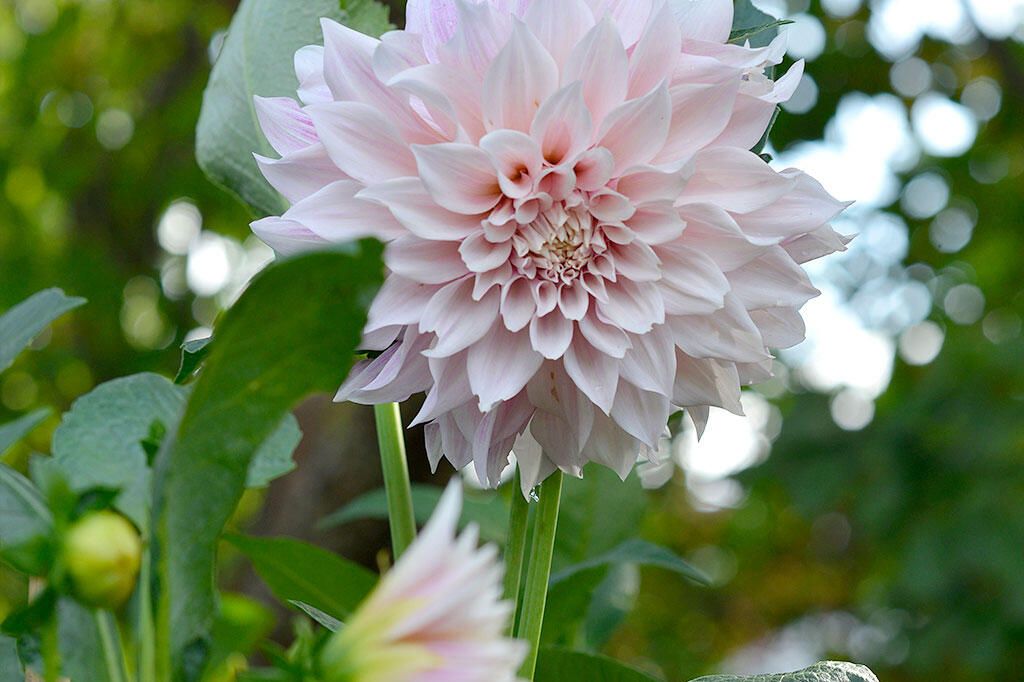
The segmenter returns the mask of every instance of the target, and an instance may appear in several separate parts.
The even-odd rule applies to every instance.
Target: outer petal
[[[286,256],[325,246],[329,243],[298,222],[273,216],[258,220],[250,224],[251,229],[264,242],[278,253]]]
[[[363,188],[361,184],[351,180],[341,180],[328,185],[314,194],[293,205],[282,217],[299,222],[327,241],[337,243],[368,237],[374,237],[387,241],[403,235],[405,231],[384,207],[356,198],[356,194]]]
[[[611,111],[603,121],[599,132],[600,145],[609,150],[615,158],[614,174],[618,175],[631,166],[648,163],[664,146],[669,130],[671,115],[671,102],[667,87],[660,86],[644,97],[628,101]]]
[[[544,358],[532,348],[526,335],[521,332],[517,334],[510,332],[502,325],[494,325],[488,335],[470,348],[467,361],[467,369],[473,393],[478,396],[480,411],[487,411],[500,401],[507,400],[519,393],[542,364]]]
[[[307,109],[331,158],[338,167],[350,176],[367,185],[396,177],[416,175],[416,163],[411,151],[394,126],[380,111],[369,105],[356,102],[333,102],[311,105]]]
[[[566,85],[578,81],[582,82],[584,99],[595,123],[599,124],[608,112],[623,102],[627,93],[629,65],[628,58],[620,36],[612,22],[606,18],[593,27],[570,53],[562,70],[562,84]]]
[[[453,212],[469,215],[480,214],[494,207],[501,197],[497,173],[489,156],[476,146],[454,143],[413,147],[421,178],[427,190],[438,204]]]
[[[374,202],[390,210],[391,214],[410,232],[425,239],[448,240],[456,241],[464,238],[479,228],[480,222],[478,218],[448,211],[437,204],[429,194],[420,178],[409,177],[395,179],[375,184],[360,191],[356,197]]]
[[[283,155],[303,149],[320,141],[312,121],[295,100],[287,97],[266,98],[254,95],[255,109],[260,126],[265,136],[277,153]]]
[[[516,20],[510,39],[488,67],[483,83],[482,108],[486,130],[507,129],[527,132],[539,107],[558,87],[558,67],[553,58],[525,24]]]
[[[732,0],[669,0],[682,34],[686,38],[701,40],[717,43],[725,43],[728,39],[731,30],[733,18],[733,7]]]

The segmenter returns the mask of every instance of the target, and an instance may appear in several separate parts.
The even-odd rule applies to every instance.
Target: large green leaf
[[[749,676],[717,675],[700,677],[690,682],[878,682],[878,678],[866,667],[846,662],[821,662],[810,667],[796,672],[777,674],[768,674]]]
[[[556,647],[542,647],[539,652],[534,679],[538,682],[659,682],[659,678],[644,673],[608,657],[578,652]]]
[[[115,379],[103,384],[76,400],[54,433],[51,450],[72,489],[77,492],[99,487],[121,490],[115,504],[117,508],[143,530],[149,527],[150,477],[147,455],[142,445],[156,422],[170,429],[178,420],[185,403],[186,393],[165,378],[156,374],[144,373]]]
[[[160,626],[170,629],[177,679],[187,680],[195,671],[182,668],[185,651],[201,650],[216,610],[213,574],[218,538],[244,490],[248,467],[256,450],[295,403],[314,391],[334,391],[347,375],[365,323],[365,311],[383,277],[379,243],[367,241],[346,251],[324,251],[305,255],[273,265],[258,276],[218,324],[203,373],[197,379],[175,437],[166,439],[156,462],[156,521],[161,585]]]
[[[212,179],[235,194],[259,215],[282,213],[287,204],[263,178],[252,156],[253,152],[268,156],[277,156],[260,131],[253,103],[253,95],[295,97],[298,84],[293,67],[293,55],[301,46],[323,43],[319,19],[328,16],[362,32],[377,35],[389,29],[386,7],[371,0],[351,0],[341,3],[337,0],[243,0],[235,14],[205,92],[196,132],[196,153],[199,164]]]
[[[144,373],[111,380],[77,399],[54,433],[51,450],[71,489],[80,493],[96,487],[121,490],[114,505],[144,531],[149,525],[151,473],[143,441],[149,439],[155,426],[170,430],[178,422],[184,409],[189,391],[156,374]],[[302,434],[293,415],[286,414],[277,428],[258,449],[250,464],[246,482],[249,487],[260,487],[295,467],[291,456]]]
[[[566,478],[563,485],[562,500],[557,532],[553,569],[557,572],[571,565],[609,551],[626,540],[636,536],[645,511],[648,497],[634,472],[623,483],[612,470],[598,465],[591,465],[586,468],[582,479]]]
[[[53,412],[48,408],[43,407],[38,409],[0,427],[0,455],[26,436],[47,418]]]
[[[479,525],[481,539],[502,544],[505,540],[508,512],[508,506],[501,496],[491,491],[481,491],[465,490],[460,525],[472,522]],[[357,520],[370,519],[385,519],[389,516],[385,489],[377,489],[357,497],[341,508],[322,519],[317,526],[327,528]],[[442,487],[424,484],[412,484],[412,497],[417,523],[426,524],[444,491]]]
[[[53,518],[41,493],[27,478],[0,462],[0,551],[6,554],[12,549],[28,544],[37,543],[49,536],[53,526]]]
[[[558,571],[551,576],[550,583],[555,585],[582,571],[602,566],[622,564],[633,564],[660,567],[677,573],[688,579],[703,585],[710,585],[710,580],[699,570],[668,549],[640,538],[632,538],[610,550],[589,558]]]
[[[13,307],[0,316],[0,371],[7,369],[22,350],[29,345],[34,337],[51,322],[66,312],[85,303],[85,299],[66,296],[60,289],[50,288],[39,292]]]
[[[356,607],[375,585],[377,577],[365,568],[314,545],[290,538],[263,538],[229,535],[226,539],[248,557],[257,572],[276,596],[283,602],[300,602],[339,620],[344,620]]]

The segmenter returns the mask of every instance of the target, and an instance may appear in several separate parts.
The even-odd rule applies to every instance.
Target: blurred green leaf
[[[17,643],[15,639],[4,635],[0,635],[0,682],[25,682],[25,675],[17,651]]]
[[[0,316],[0,372],[6,370],[22,350],[29,345],[34,337],[51,322],[65,313],[85,303],[85,298],[67,297],[61,289],[51,288],[39,292],[13,307]]]
[[[844,662],[822,662],[796,672],[777,674],[768,674],[749,676],[717,675],[700,677],[690,682],[878,682],[878,678],[866,667]]]
[[[648,497],[634,472],[624,482],[610,469],[596,465],[589,465],[581,479],[567,477],[563,484],[562,501],[557,530],[553,570],[556,574],[569,566],[609,551],[626,540],[636,535],[645,511]]]
[[[504,544],[506,532],[508,508],[503,498],[494,492],[466,490],[464,496],[460,525],[464,526],[468,523],[475,523],[479,526],[481,539]],[[388,515],[386,492],[381,487],[357,497],[341,508],[322,519],[318,524],[318,528],[328,528],[357,520],[370,519],[386,519]],[[417,522],[422,525],[428,521],[444,491],[442,487],[425,484],[412,484],[412,496]]]
[[[260,488],[268,485],[271,481],[292,471],[296,466],[292,454],[303,436],[297,421],[291,413],[286,413],[278,427],[267,437],[254,454],[247,471],[246,488]]]
[[[319,19],[328,17],[375,36],[388,29],[387,8],[369,0],[340,3],[336,0],[243,0],[235,14],[206,89],[196,131],[196,154],[199,164],[212,180],[234,193],[258,214],[278,214],[286,208],[286,203],[262,176],[252,155],[277,156],[260,131],[253,102],[253,95],[295,97],[298,82],[294,72],[293,55],[301,46],[323,43]]]
[[[218,613],[211,630],[211,648],[206,664],[208,672],[225,663],[232,654],[240,654],[247,657],[254,652],[259,644],[273,630],[274,614],[263,604],[242,595],[221,592]]]
[[[212,340],[212,337],[183,342],[180,347],[182,352],[179,368],[173,380],[175,384],[182,384],[190,379],[206,356],[209,350],[209,345]]]
[[[694,582],[704,585],[710,585],[710,580],[699,570],[666,548],[655,544],[641,538],[632,538],[608,551],[572,565],[561,570],[551,576],[550,583],[553,585],[563,581],[579,572],[601,566],[621,564],[634,564],[660,567],[674,572]]]
[[[168,437],[156,460],[156,514],[159,544],[162,623],[170,628],[175,670],[184,676],[181,666],[185,649],[206,638],[214,611],[213,575],[218,537],[244,491],[248,467],[257,449],[296,402],[314,391],[335,391],[347,374],[366,319],[365,311],[383,276],[379,243],[367,241],[346,251],[326,251],[308,254],[275,264],[256,277],[234,306],[222,316],[204,371],[196,382],[174,439]]]
[[[331,632],[335,632],[341,628],[343,624],[341,621],[306,603],[296,600],[288,600],[291,604],[305,613],[316,622]]]
[[[40,424],[48,418],[52,412],[51,408],[44,407],[22,416],[9,423],[0,426],[0,455],[25,437]]]
[[[38,549],[45,545],[53,527],[53,517],[40,491],[27,478],[0,462],[0,555],[25,571],[39,572],[45,562],[37,559]]]
[[[290,538],[258,538],[231,534],[225,538],[251,561],[256,571],[275,595],[284,603],[301,602],[339,620],[346,618],[372,589],[378,579],[373,573],[358,565],[317,546]]]
[[[608,657],[569,650],[557,647],[542,647],[539,652],[534,679],[538,682],[658,682],[659,678],[649,675]]]

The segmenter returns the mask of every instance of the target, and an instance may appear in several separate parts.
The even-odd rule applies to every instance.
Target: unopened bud
[[[64,544],[64,559],[68,576],[74,596],[84,604],[98,608],[115,609],[124,603],[134,591],[140,567],[142,544],[137,530],[126,518],[114,512],[105,510],[86,514],[69,529]]]

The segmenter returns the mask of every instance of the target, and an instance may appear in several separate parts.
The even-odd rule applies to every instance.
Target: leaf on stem
[[[29,345],[34,337],[51,322],[65,313],[85,303],[85,299],[66,296],[63,291],[57,288],[51,288],[39,292],[11,308],[0,317],[0,372],[6,370],[22,350]]]

